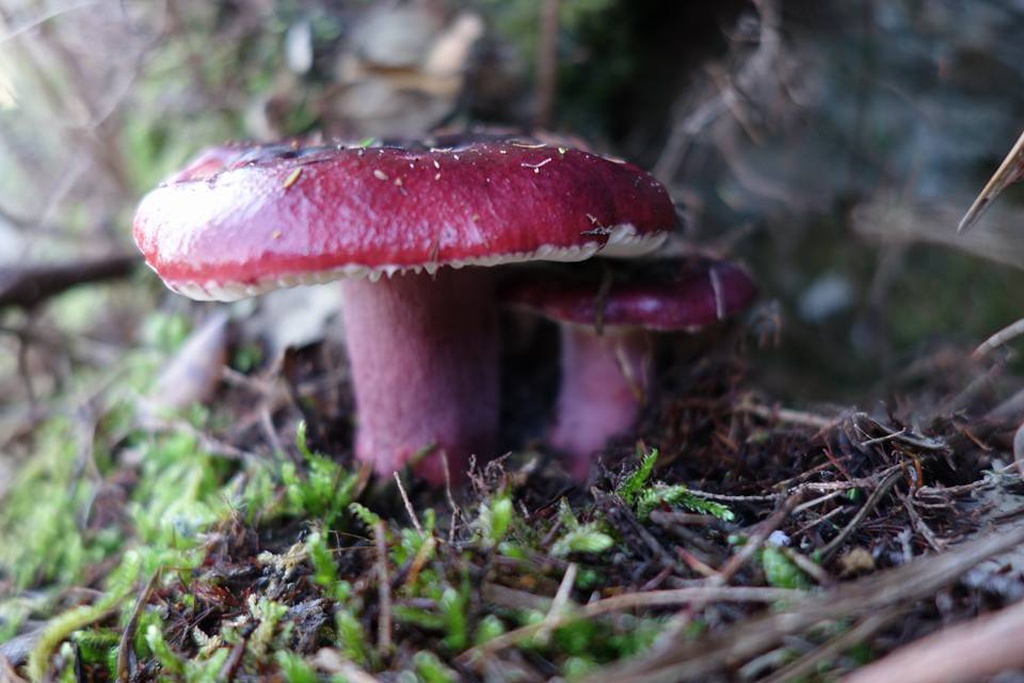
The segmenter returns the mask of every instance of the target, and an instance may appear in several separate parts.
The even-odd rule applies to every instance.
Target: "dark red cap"
[[[524,278],[506,288],[501,295],[502,300],[511,305],[526,308],[556,321],[582,325],[637,326],[660,331],[694,330],[713,324],[746,309],[757,295],[756,285],[742,267],[729,262],[700,259],[684,261],[656,261],[634,265],[626,275],[609,270],[589,268],[584,274],[562,273],[555,277],[540,275]]]
[[[585,259],[603,249],[608,256],[644,253],[657,247],[677,222],[665,187],[636,166],[561,146],[489,136],[438,149],[422,146],[225,146],[212,148],[149,194],[141,201],[133,225],[134,238],[147,261],[171,289],[196,299],[232,300],[285,286],[326,281],[345,276],[377,277],[406,270],[431,272],[438,267],[485,266],[533,260],[572,261]]]

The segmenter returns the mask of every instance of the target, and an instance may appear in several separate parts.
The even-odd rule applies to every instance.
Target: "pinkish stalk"
[[[427,452],[413,467],[416,476],[436,486],[445,483],[443,452],[454,483],[464,478],[471,454],[484,460],[493,455],[499,419],[499,357],[496,311],[493,301],[492,280],[487,270],[440,268],[435,275],[400,274],[374,282],[363,279],[343,281],[343,314],[358,414],[356,453],[359,459],[372,463],[377,473],[388,474],[404,467],[415,455]]]
[[[591,325],[562,324],[562,377],[557,409],[558,418],[550,439],[552,445],[571,456],[570,472],[576,480],[585,480],[590,471],[594,453],[604,447],[609,440],[627,433],[631,430],[653,384],[653,339],[647,331],[637,326],[608,326],[599,335]]]

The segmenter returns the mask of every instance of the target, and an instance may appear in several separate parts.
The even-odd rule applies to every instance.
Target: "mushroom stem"
[[[343,314],[358,414],[356,453],[359,459],[373,463],[375,471],[387,475],[407,465],[417,454],[426,454],[412,466],[417,476],[436,486],[445,483],[443,452],[453,481],[464,477],[471,454],[485,459],[493,454],[499,418],[499,366],[497,324],[491,277],[486,270],[441,268],[435,275],[400,274],[374,282],[363,279],[343,281]]]
[[[564,324],[561,333],[562,378],[557,408],[557,420],[550,439],[552,445],[571,456],[570,473],[578,480],[584,480],[589,473],[593,453],[601,448],[611,439],[630,431],[653,383],[653,339],[647,331],[637,326],[607,326],[599,335],[591,325]]]

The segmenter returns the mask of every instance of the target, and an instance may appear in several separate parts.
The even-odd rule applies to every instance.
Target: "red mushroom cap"
[[[635,326],[661,331],[691,330],[710,325],[746,309],[757,295],[756,285],[744,269],[734,263],[705,260],[681,263],[673,260],[648,264],[648,270],[632,273],[623,279],[612,279],[603,292],[601,270],[589,269],[584,277],[555,281],[540,277],[515,283],[502,293],[501,298],[507,303],[532,310],[550,319],[579,325]]]
[[[441,149],[427,148],[325,146],[313,148],[224,146],[212,149],[149,194],[140,203],[133,226],[135,240],[149,263],[171,289],[198,299],[231,300],[285,286],[329,280],[348,275],[376,277],[408,269],[432,271],[439,266],[489,265],[528,260],[572,261],[585,259],[605,247],[609,256],[646,252],[658,246],[676,222],[673,206],[663,185],[633,165],[568,148],[508,139],[483,139]]]

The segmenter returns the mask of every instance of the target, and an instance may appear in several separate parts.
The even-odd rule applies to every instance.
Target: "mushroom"
[[[592,454],[612,439],[630,432],[654,384],[654,338],[650,332],[697,331],[719,322],[750,306],[757,289],[748,274],[736,264],[712,261],[687,262],[669,261],[637,264],[642,270],[627,276],[588,268],[585,277],[564,272],[558,278],[535,276],[508,285],[500,295],[507,305],[523,308],[561,324],[561,385],[557,402],[555,423],[549,438],[551,445],[571,456],[570,472],[577,480],[585,480],[590,470]]]
[[[306,148],[282,146],[219,147],[148,194],[138,207],[133,230],[140,251],[170,289],[195,299],[229,301],[283,287],[342,279],[343,312],[358,418],[355,454],[385,475],[413,462],[416,475],[436,486],[446,480],[444,453],[452,477],[462,475],[472,454],[485,458],[495,455],[499,411],[498,336],[491,266],[535,260],[580,261],[599,252],[627,255],[649,252],[660,244],[677,219],[665,188],[638,167],[577,150],[508,137],[484,136],[479,138],[438,140],[436,148],[419,145],[369,147],[336,145]]]

